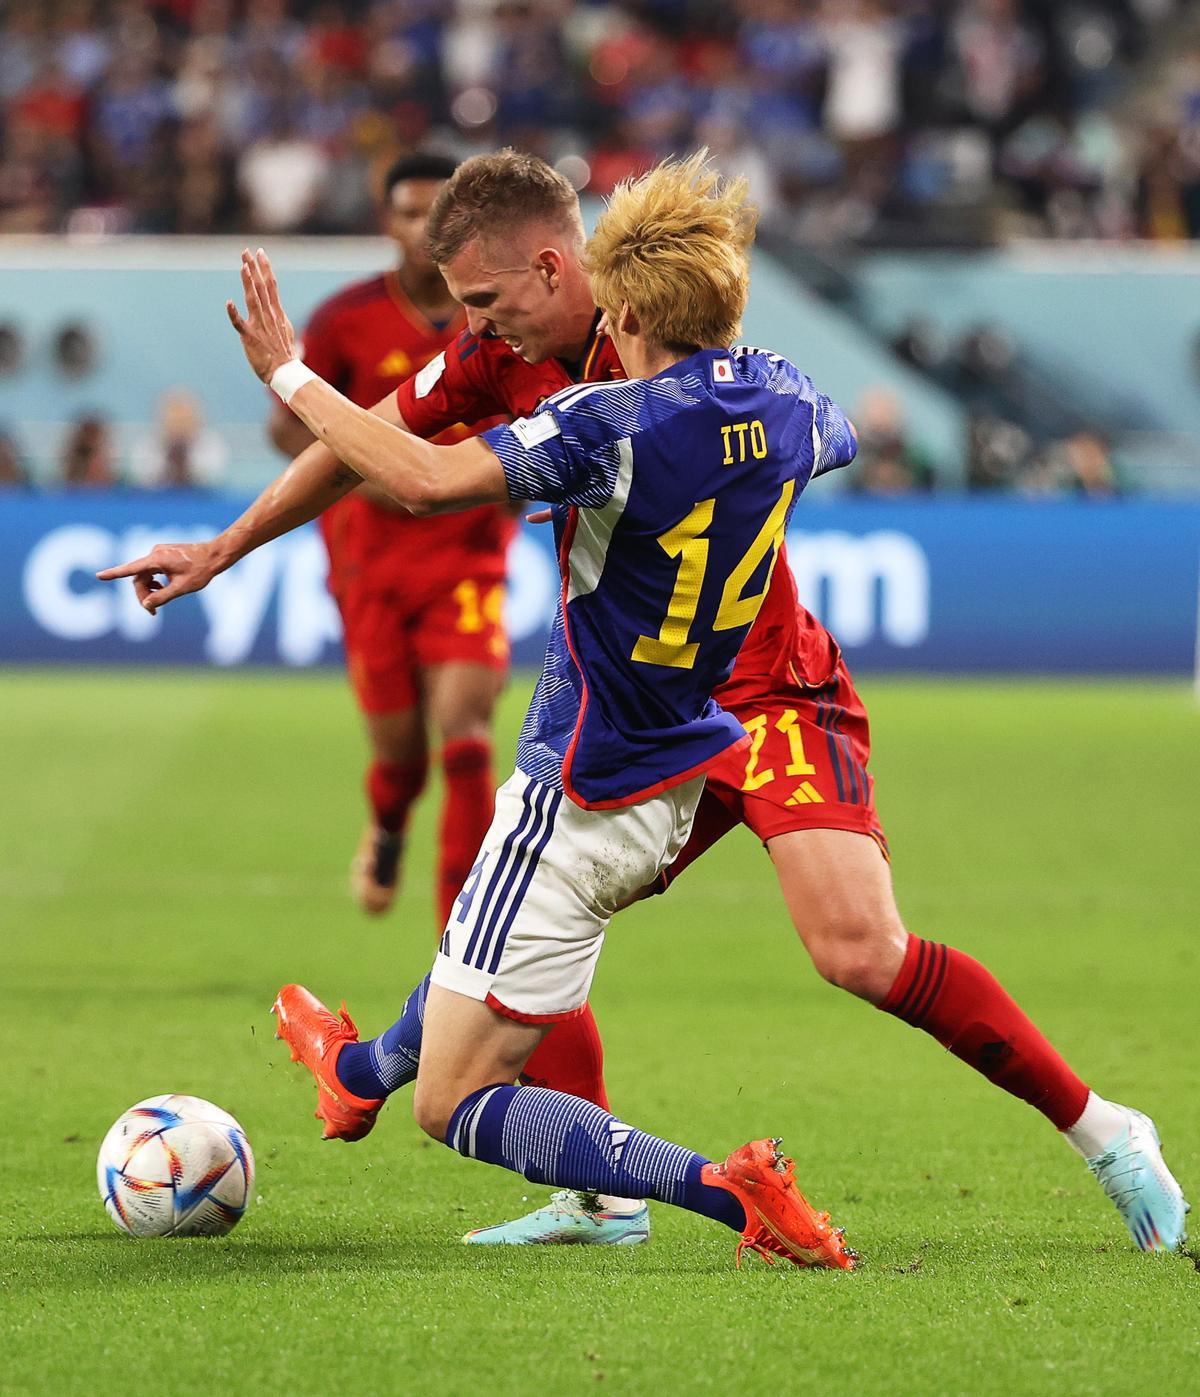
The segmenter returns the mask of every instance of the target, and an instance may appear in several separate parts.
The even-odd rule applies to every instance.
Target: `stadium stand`
[[[644,0],[641,4],[556,3],[552,0],[381,0],[340,3],[270,0],[61,0],[7,7],[0,25],[0,232],[356,232],[372,227],[371,173],[398,149],[432,141],[463,154],[511,141],[555,160],[579,187],[600,193],[668,153],[706,142],[724,163],[749,173],[767,224],[818,244],[974,243],[1014,232],[1059,237],[1187,239],[1200,235],[1200,61],[1193,7],[1185,0],[1082,0],[1067,7],[1047,0],[835,0]]]

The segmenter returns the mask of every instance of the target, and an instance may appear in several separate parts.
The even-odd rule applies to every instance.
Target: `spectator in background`
[[[1017,490],[1024,495],[1039,498],[1068,495],[1098,499],[1113,498],[1122,491],[1106,437],[1092,428],[1082,428],[1063,439],[1052,442],[1031,457],[1017,477]]]
[[[782,202],[775,174],[760,147],[751,143],[735,114],[727,109],[716,107],[696,124],[696,142],[708,148],[715,164],[727,178],[745,177],[748,182],[750,197],[757,206],[761,225],[768,226],[777,221],[781,212]]]
[[[858,452],[848,488],[861,495],[891,496],[932,489],[935,482],[931,465],[909,438],[899,398],[890,388],[879,386],[869,390],[863,395],[853,416],[858,433]]]
[[[972,491],[996,491],[1013,489],[1029,457],[1031,445],[1028,435],[1018,426],[989,413],[975,411],[969,416],[966,479],[968,489]]]
[[[1046,55],[1043,40],[1023,21],[1018,0],[972,0],[960,6],[952,25],[952,44],[958,68],[958,78],[962,103],[970,117],[997,139],[1013,129],[1031,109],[1031,105],[1044,80]]]
[[[14,437],[7,430],[0,429],[0,488],[16,488],[25,487],[30,484],[29,476],[22,460]]]
[[[318,143],[292,132],[283,113],[277,113],[265,133],[247,149],[238,164],[238,186],[244,200],[250,222],[255,230],[267,232],[295,231],[303,227],[317,210],[330,162]]]
[[[118,483],[114,472],[109,429],[104,419],[97,414],[88,414],[79,418],[66,434],[61,456],[60,479],[62,484],[71,488],[110,488]]]
[[[94,333],[86,322],[69,321],[59,328],[53,339],[53,359],[57,371],[66,379],[82,379],[94,372],[97,366],[99,351]]]
[[[163,394],[158,405],[157,422],[154,431],[135,442],[130,455],[130,482],[142,488],[211,488],[222,484],[228,466],[229,450],[219,433],[204,424],[199,404],[186,389],[176,388]]]
[[[1107,440],[1100,432],[1089,429],[1082,429],[1071,436],[1061,446],[1065,466],[1067,491],[1079,495],[1097,498],[1114,497],[1122,491]]]
[[[1175,241],[1200,237],[1200,129],[1192,126],[1179,128],[1171,120],[1161,119],[1143,132],[1136,195],[1137,228],[1140,236],[1152,240]]]
[[[877,208],[887,194],[896,164],[895,140],[902,118],[901,71],[904,46],[903,30],[877,0],[826,0],[821,28],[828,55],[827,90],[823,116],[828,132],[841,146],[849,195]]]

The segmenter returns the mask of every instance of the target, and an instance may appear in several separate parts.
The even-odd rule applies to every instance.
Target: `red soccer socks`
[[[528,1060],[521,1079],[524,1084],[539,1086],[581,1097],[608,1111],[609,1107],[604,1081],[602,1041],[590,1006],[586,1006],[581,1014],[555,1024],[545,1036]]]
[[[436,887],[439,928],[445,926],[457,897],[468,877],[493,816],[495,793],[491,743],[485,740],[469,738],[447,742],[442,752],[444,791],[440,823]]]
[[[973,958],[955,949],[910,935],[903,965],[881,1009],[930,1034],[947,1049],[1004,1090],[1034,1106],[1062,1131],[1079,1120],[1088,1099],[1088,1089],[989,971]]]
[[[365,782],[366,793],[376,826],[390,833],[403,833],[407,823],[410,807],[424,789],[428,765],[425,761],[409,764],[391,763],[375,760],[368,766]]]

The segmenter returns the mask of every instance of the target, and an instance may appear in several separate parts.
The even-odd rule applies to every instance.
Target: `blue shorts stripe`
[[[530,851],[520,883],[509,904],[497,936],[488,968],[489,973],[496,973],[507,936],[540,861],[541,855],[552,834],[557,813],[562,800],[562,792],[553,789],[547,806],[545,825],[540,835]]]
[[[852,784],[851,799],[856,803],[865,805],[868,799],[869,788],[865,769],[855,756],[849,736],[841,730],[840,719],[845,710],[839,705],[831,705],[830,725],[842,748]]]
[[[837,787],[839,801],[846,804],[846,790],[841,761],[841,753],[833,733],[830,729],[828,720],[830,716],[828,706],[823,702],[818,704],[817,723],[826,733],[829,755]]]
[[[528,787],[522,793],[523,812],[517,826],[506,835],[488,886],[480,903],[473,930],[463,956],[464,964],[470,961],[482,929],[482,920],[485,911],[489,906],[496,889],[507,868],[515,846],[535,819],[535,813],[532,807]]]
[[[533,796],[534,818],[515,847],[517,856],[510,861],[505,879],[494,899],[489,898],[481,912],[480,927],[486,911],[487,920],[474,962],[476,968],[482,969],[487,958],[493,935],[507,905],[513,887],[520,876],[529,856],[529,846],[540,832],[550,788],[537,784]]]

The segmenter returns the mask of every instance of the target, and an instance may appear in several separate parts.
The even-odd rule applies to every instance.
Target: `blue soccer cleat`
[[[1150,1118],[1131,1108],[1119,1107],[1127,1116],[1128,1124],[1109,1144],[1104,1152],[1087,1160],[1088,1167],[1116,1207],[1138,1247],[1145,1251],[1173,1251],[1181,1249],[1186,1244],[1185,1217],[1190,1208],[1163,1158],[1157,1129]]]
[[[611,1213],[600,1208],[594,1196],[564,1189],[553,1194],[547,1204],[523,1216],[505,1223],[468,1232],[462,1239],[465,1244],[500,1245],[634,1245],[648,1241],[650,1232],[649,1210],[645,1203],[633,1213]]]

